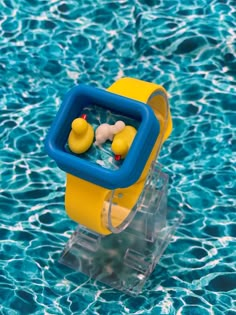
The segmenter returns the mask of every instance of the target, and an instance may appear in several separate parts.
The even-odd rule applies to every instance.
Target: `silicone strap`
[[[167,139],[171,132],[172,128],[172,122],[166,92],[164,88],[155,84],[131,78],[122,78],[109,87],[108,91],[117,94],[149,104],[154,111],[160,123],[160,134],[151,153],[148,161],[138,181],[133,185],[127,188],[117,189],[113,201],[116,215],[110,220],[113,227],[119,226],[129,215],[132,209],[135,205],[143,189],[151,164],[156,158],[163,142]],[[112,193],[110,190],[83,180],[67,173],[67,179],[65,199],[65,207],[68,214],[73,220],[100,234],[106,235],[111,233],[112,228],[108,229],[105,223],[104,217],[108,216],[111,211],[109,200],[110,200]],[[122,195],[122,198],[117,197]]]

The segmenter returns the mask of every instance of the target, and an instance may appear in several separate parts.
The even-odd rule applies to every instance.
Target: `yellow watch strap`
[[[167,139],[171,133],[172,129],[172,121],[169,106],[168,107],[167,93],[165,89],[161,86],[153,83],[151,83],[136,79],[126,77],[128,78],[122,78],[117,81],[111,85],[108,89],[108,91],[145,103],[151,106],[160,123],[161,130],[160,134],[163,134],[163,142]]]
[[[172,122],[168,105],[166,90],[162,86],[131,78],[122,78],[109,87],[108,91],[145,103],[149,104],[152,108],[160,123],[160,134],[157,140],[147,163],[139,180],[132,186],[125,188],[117,189],[115,192],[112,208],[108,207],[112,192],[105,188],[86,181],[67,173],[67,179],[65,199],[65,207],[68,214],[73,220],[100,234],[106,235],[112,233],[107,227],[104,218],[109,215],[110,209],[112,214],[111,222],[114,227],[119,226],[129,215],[132,209],[135,205],[143,189],[148,172],[152,162],[156,157],[163,142],[167,139],[171,132],[172,128]]]
[[[110,190],[105,188],[86,181],[75,176],[67,173],[67,177],[65,197],[65,207],[68,215],[72,219],[80,224],[85,226],[90,229],[100,234],[106,235],[112,233],[103,225],[102,214],[105,201],[109,199]]]

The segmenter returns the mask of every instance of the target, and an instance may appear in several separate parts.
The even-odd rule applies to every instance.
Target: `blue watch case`
[[[55,160],[59,168],[68,173],[97,185],[110,189],[123,188],[127,187],[135,183],[140,177],[159,134],[160,128],[159,122],[156,117],[152,109],[149,105],[100,89],[81,84],[71,89],[66,95],[46,138],[45,145],[46,150],[49,156]],[[74,119],[80,117],[83,112],[83,108],[94,105],[99,106],[107,110],[130,117],[139,121],[140,123],[136,136],[127,155],[120,168],[116,170],[110,170],[85,159],[70,153],[65,148],[71,128],[71,124]]]

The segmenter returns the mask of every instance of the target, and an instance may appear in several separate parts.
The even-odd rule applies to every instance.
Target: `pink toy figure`
[[[95,145],[100,145],[104,143],[108,140],[112,141],[114,136],[125,128],[125,123],[122,121],[117,121],[114,125],[110,125],[106,123],[102,124],[96,129],[95,136],[96,142],[95,140]]]

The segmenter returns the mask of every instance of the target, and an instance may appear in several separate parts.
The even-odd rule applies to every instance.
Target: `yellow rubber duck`
[[[112,152],[115,154],[115,159],[117,160],[124,159],[128,152],[131,146],[137,132],[137,131],[134,127],[130,126],[125,126],[123,130],[118,133],[114,136],[113,141],[111,147]]]
[[[68,145],[71,151],[77,154],[80,154],[85,152],[89,149],[93,142],[94,136],[94,130],[92,126],[86,121],[86,116],[81,116],[83,117],[74,119],[71,125],[72,130],[71,131],[69,135],[68,141]]]

